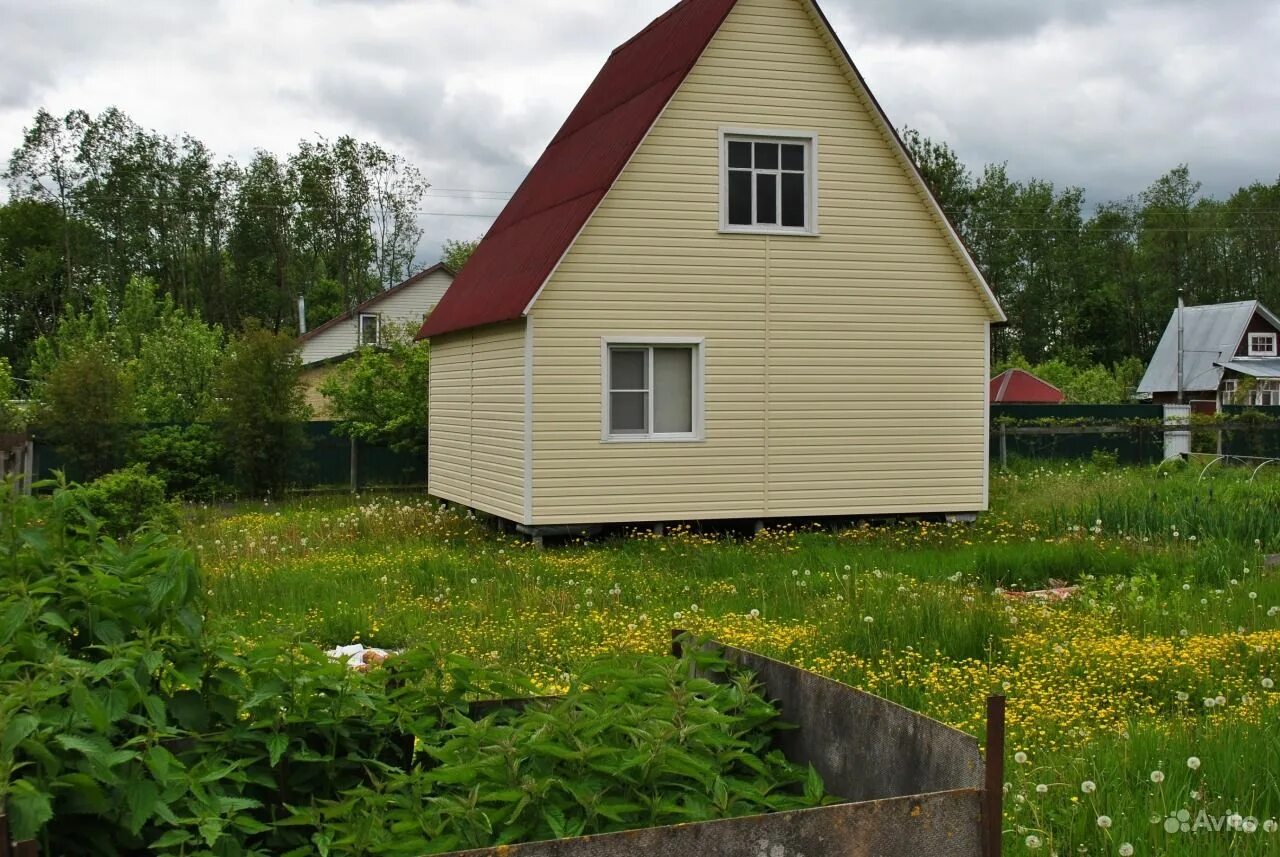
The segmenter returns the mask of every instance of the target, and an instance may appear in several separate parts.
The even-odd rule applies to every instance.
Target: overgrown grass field
[[[1280,552],[1280,475],[1225,469],[1107,470],[1075,465],[1023,469],[992,477],[992,511],[973,526],[917,522],[837,531],[780,527],[751,538],[678,529],[659,537],[646,532],[537,551],[520,539],[501,536],[468,515],[411,497],[314,498],[278,505],[192,510],[185,528],[208,574],[212,624],[250,639],[280,634],[328,646],[356,642],[391,648],[431,645],[527,673],[545,692],[559,692],[595,654],[623,651],[665,652],[671,627],[682,627],[772,655],[895,700],[982,737],[984,698],[995,691],[1009,696],[1009,753],[1006,829],[1010,854],[1280,854],[1280,693],[1280,569],[1267,566],[1266,556]],[[1079,587],[1068,599],[1048,604],[1016,593],[1063,585]]]

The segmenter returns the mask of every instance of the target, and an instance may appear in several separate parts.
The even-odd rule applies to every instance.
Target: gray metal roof
[[[1215,390],[1219,387],[1223,372],[1223,364],[1233,361],[1240,342],[1249,323],[1258,311],[1279,328],[1280,321],[1256,300],[1190,307],[1185,307],[1183,343],[1183,386],[1185,391],[1200,391]],[[1177,309],[1172,315],[1137,391],[1140,395],[1177,390]]]
[[[1241,358],[1224,364],[1224,368],[1229,369],[1244,375],[1260,378],[1280,378],[1280,358]]]

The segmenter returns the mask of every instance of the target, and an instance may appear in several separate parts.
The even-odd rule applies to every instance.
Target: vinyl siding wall
[[[419,281],[392,292],[358,313],[319,333],[304,342],[301,351],[302,362],[306,365],[350,353],[358,349],[358,315],[378,314],[383,325],[420,325],[427,315],[437,304],[452,281],[452,275],[443,270],[438,270]]]
[[[845,67],[799,0],[741,0],[547,285],[533,308],[533,523],[544,523],[981,510],[986,507],[986,343],[991,310],[845,71]],[[601,443],[601,340],[603,336],[705,336],[705,441],[694,443]],[[719,128],[724,126],[817,132],[820,237],[719,234]]]
[[[431,343],[428,484],[430,494],[513,520],[524,519],[524,455],[525,423],[524,322],[474,329],[438,338]]]

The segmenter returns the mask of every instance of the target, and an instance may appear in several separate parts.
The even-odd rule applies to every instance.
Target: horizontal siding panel
[[[450,336],[432,343],[430,411],[429,490],[432,495],[513,520],[524,520],[524,322],[518,324],[489,327]]]
[[[534,522],[559,523],[836,514],[896,514],[976,510],[983,503],[985,454],[985,308],[959,257],[828,45],[797,0],[741,0],[550,280],[534,309]],[[601,336],[705,336],[705,440],[700,443],[601,443]],[[799,128],[818,132],[819,237],[719,234],[719,127]]]

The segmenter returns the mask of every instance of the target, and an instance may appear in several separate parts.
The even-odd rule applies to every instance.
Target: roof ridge
[[[654,29],[661,23],[673,15],[678,11],[696,0],[682,0],[651,21],[648,25],[628,39],[615,47],[610,54],[610,58],[626,48]]]

